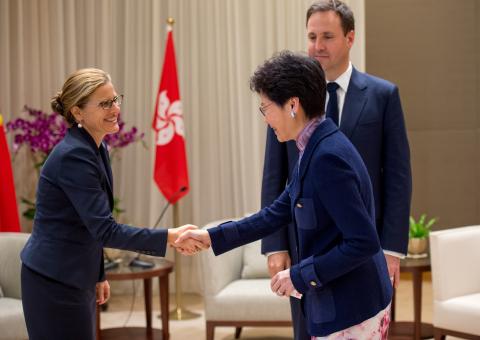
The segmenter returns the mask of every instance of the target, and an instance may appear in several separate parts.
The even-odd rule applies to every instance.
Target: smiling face
[[[303,111],[299,105],[298,98],[292,98],[285,103],[283,107],[270,100],[266,95],[260,94],[259,96],[261,101],[260,106],[264,114],[264,120],[274,131],[279,142],[283,142],[296,139],[299,133],[304,125],[306,120]],[[291,116],[291,111],[295,112],[295,118]]]
[[[94,139],[98,146],[106,135],[115,133],[119,131],[118,118],[120,112],[120,108],[118,104],[114,103],[111,107],[106,109],[102,108],[102,103],[113,100],[117,94],[112,83],[109,82],[99,87],[89,96],[88,100],[81,108],[77,106],[72,109],[72,112],[77,122],[81,123],[83,127]]]
[[[354,31],[352,30],[345,35],[341,24],[341,20],[338,14],[333,11],[320,11],[312,14],[308,20],[307,25],[307,47],[308,55],[318,60],[325,72],[327,80],[334,80],[340,76],[348,68],[349,60],[349,53],[354,41]]]

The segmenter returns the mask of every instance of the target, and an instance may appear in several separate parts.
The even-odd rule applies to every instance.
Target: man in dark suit
[[[411,175],[409,149],[404,120],[398,89],[395,85],[385,80],[357,71],[350,62],[349,53],[355,38],[353,13],[342,1],[322,0],[311,5],[307,12],[307,24],[308,54],[320,62],[325,72],[327,83],[327,116],[337,123],[344,134],[348,137],[359,152],[368,170],[374,191],[376,227],[387,262],[389,273],[394,284],[398,284],[400,259],[406,254],[408,241],[408,220],[410,211],[411,191]],[[274,199],[280,195],[291,176],[298,157],[298,150],[293,142],[279,143],[273,131],[268,127],[262,188],[262,206],[270,205]],[[272,276],[298,262],[292,249],[296,246],[296,236],[290,224],[275,234],[262,239],[262,252],[268,256],[269,271]],[[294,325],[295,339],[310,339],[305,330],[305,324],[299,300],[291,297],[292,318]]]

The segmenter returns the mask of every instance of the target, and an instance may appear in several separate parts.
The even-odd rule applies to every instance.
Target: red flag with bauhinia
[[[152,126],[155,131],[156,152],[154,174],[154,179],[161,192],[172,205],[189,192],[189,182],[185,146],[183,117],[178,84],[176,64],[174,46],[171,26],[168,26],[167,44],[166,45],[164,63],[156,100],[154,116]]]
[[[16,200],[13,176],[10,157],[4,129],[2,116],[0,114],[0,232],[20,232],[20,226]]]

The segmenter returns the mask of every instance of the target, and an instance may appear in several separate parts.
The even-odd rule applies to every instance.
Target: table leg
[[[395,322],[395,310],[396,294],[396,290],[397,289],[393,288],[393,292],[391,306],[390,318],[392,322]]]
[[[144,281],[144,296],[145,302],[146,320],[146,324],[147,332],[150,333],[152,332],[152,279],[150,278],[145,278]]]
[[[414,269],[413,273],[413,283],[414,305],[414,339],[417,340],[421,339],[421,308],[422,300],[421,302],[422,292],[422,272],[415,270]]]
[[[169,286],[168,275],[164,275],[159,277],[160,307],[161,311],[162,325],[162,340],[169,340]]]

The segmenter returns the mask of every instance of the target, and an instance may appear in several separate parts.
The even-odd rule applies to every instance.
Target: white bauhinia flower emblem
[[[160,93],[159,108],[159,114],[157,115],[156,124],[157,138],[156,145],[165,145],[169,143],[174,137],[175,133],[183,137],[184,135],[184,126],[182,114],[182,106],[180,100],[177,100],[170,104],[170,100],[167,95],[167,91],[165,90]]]

